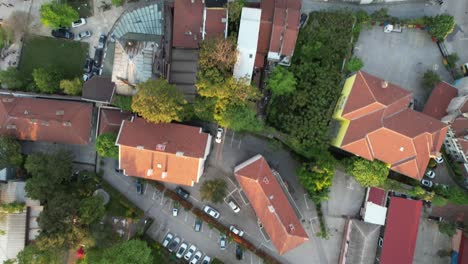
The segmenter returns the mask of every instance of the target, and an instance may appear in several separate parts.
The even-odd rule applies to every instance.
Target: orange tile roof
[[[358,72],[352,88],[343,109],[342,117],[351,121],[349,125],[340,147],[345,150],[370,160],[378,159],[390,165],[391,169],[400,173],[416,179],[422,178],[431,156],[435,156],[441,147],[447,130],[447,125],[427,115],[408,109],[408,105],[411,100],[411,94],[399,87],[364,72]]]
[[[286,195],[273,174],[272,171],[264,157],[260,155],[257,155],[252,158],[235,167],[235,175],[243,190],[250,202],[259,220],[260,220],[272,242],[280,254],[282,254],[298,246],[309,239],[290,203]]]
[[[41,141],[58,143],[73,144],[80,144],[84,145],[89,143],[92,120],[92,105],[88,103],[75,102],[59,100],[28,98],[7,96],[0,96],[0,135],[9,135],[21,140]]]
[[[449,84],[445,82],[441,82],[432,90],[431,94],[424,107],[423,113],[434,118],[439,120],[448,114],[447,112],[447,108],[451,100],[457,96],[458,92],[456,88]]]
[[[150,123],[141,118],[135,118],[131,121],[124,120],[119,133],[116,144],[119,145],[120,155],[119,160],[120,168],[124,170],[125,175],[191,186],[198,181],[203,171],[204,162],[210,150],[211,138],[209,134],[202,132],[201,128],[172,123],[168,124],[156,124]]]

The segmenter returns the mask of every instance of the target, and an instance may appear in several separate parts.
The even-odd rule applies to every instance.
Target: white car
[[[168,233],[165,237],[162,243],[163,248],[164,247],[167,247],[169,243],[173,238],[174,236],[170,233]]]
[[[215,141],[217,143],[221,143],[222,139],[222,135],[224,131],[222,128],[218,128],[217,131]]]
[[[91,31],[87,30],[82,32],[81,32],[77,34],[77,40],[82,40],[82,39],[91,37],[92,33]]]
[[[197,264],[200,259],[201,259],[202,255],[201,251],[197,251],[194,255],[192,259],[191,259],[189,263],[192,264]]]
[[[432,170],[428,170],[425,174],[428,178],[433,179],[435,176],[435,172]]]
[[[188,249],[186,254],[184,255],[184,259],[188,261],[192,256],[197,249],[198,248],[194,245],[191,245]]]
[[[209,264],[211,260],[211,258],[209,256],[205,255],[205,257],[203,259],[201,264]]]
[[[431,188],[433,186],[433,182],[432,181],[423,179],[421,182],[422,185],[426,187]]]
[[[439,164],[443,163],[444,160],[442,156],[438,156],[440,157],[436,157],[435,160],[437,164]]]
[[[172,214],[173,216],[177,216],[178,214],[178,208],[173,208],[172,210]]]
[[[239,206],[232,200],[231,199],[228,203],[228,204],[232,210],[236,213],[238,213],[240,210]]]
[[[204,212],[212,217],[216,219],[218,219],[220,216],[219,212],[213,208],[207,205],[205,205],[203,209]]]
[[[72,28],[80,27],[81,26],[86,24],[86,20],[84,18],[80,18],[79,20],[72,22]]]
[[[176,254],[176,257],[180,259],[181,257],[182,259],[182,257],[186,251],[188,247],[188,244],[186,243],[182,243],[179,248]]]
[[[245,232],[239,229],[233,225],[230,226],[230,231],[236,235],[240,237],[242,237],[244,233]]]

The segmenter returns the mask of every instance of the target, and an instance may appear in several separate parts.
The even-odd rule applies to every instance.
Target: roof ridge
[[[357,72],[360,74],[362,78],[364,83],[371,94],[373,98],[376,102],[379,102],[375,96],[374,93],[367,82],[367,81],[363,74],[362,75],[362,71]]]

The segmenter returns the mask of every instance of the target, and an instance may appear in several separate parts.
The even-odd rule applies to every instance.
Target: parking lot
[[[412,92],[416,101],[415,108],[421,111],[429,93],[422,87],[421,82],[423,74],[428,70],[434,70],[440,75],[441,79],[450,83],[452,80],[448,72],[444,67],[442,60],[442,56],[435,42],[433,42],[427,32],[419,29],[404,29],[402,33],[384,33],[381,26],[375,26],[369,29],[364,29],[361,33],[359,39],[354,48],[354,54],[363,60],[364,64],[363,70],[369,73],[386,80]]]
[[[439,250],[451,251],[451,239],[446,235],[439,232],[437,223],[431,220],[428,220],[424,214],[423,215],[420,221],[417,239],[415,252],[414,259],[414,263],[423,264],[435,264],[450,263],[450,257],[441,257],[437,254]]]

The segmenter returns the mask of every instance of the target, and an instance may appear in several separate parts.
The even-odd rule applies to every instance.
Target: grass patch
[[[30,76],[32,72],[35,68],[54,67],[59,69],[63,72],[65,79],[71,79],[77,77],[81,77],[83,65],[88,54],[90,44],[81,42],[57,39],[51,37],[33,36],[29,36],[25,40],[19,66],[19,70],[25,75]]]
[[[115,96],[114,94],[112,105],[116,106],[125,111],[133,112],[132,111],[132,106],[131,108],[132,102],[132,96],[128,96],[120,95],[116,94]]]
[[[117,190],[108,183],[102,180],[102,187],[105,191],[109,193],[110,197],[109,205],[108,203],[107,208],[107,214],[118,217],[128,217],[134,219],[138,219],[144,215],[144,211],[137,207],[129,200]]]

